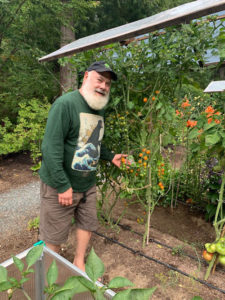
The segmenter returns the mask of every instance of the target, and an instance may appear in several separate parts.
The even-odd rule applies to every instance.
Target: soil
[[[158,287],[151,299],[176,300],[190,300],[195,296],[199,296],[206,300],[220,300],[225,299],[225,294],[193,279],[192,276],[203,281],[207,266],[202,260],[201,255],[205,243],[214,241],[214,230],[211,224],[206,222],[203,215],[196,209],[190,206],[179,203],[177,208],[172,211],[168,208],[156,207],[151,219],[150,242],[146,247],[142,248],[142,236],[145,230],[144,225],[137,222],[137,218],[141,219],[145,216],[143,210],[138,204],[127,205],[128,201],[123,199],[117,202],[112,218],[116,220],[126,206],[126,213],[120,222],[125,228],[109,224],[100,226],[97,232],[93,234],[88,251],[92,246],[105,265],[105,273],[102,281],[106,283],[115,276],[123,276],[132,281],[136,287],[145,288]],[[32,164],[28,154],[19,154],[19,155],[7,157],[0,161],[0,194],[9,190],[38,179],[37,176],[33,176],[30,168]],[[37,240],[37,231],[24,230],[16,235],[12,234],[1,236],[0,249],[0,263],[9,258],[13,255],[17,254],[32,246]],[[74,236],[75,226],[72,226],[68,241],[62,248],[61,255],[72,262],[76,243]],[[206,282],[224,291],[225,270],[218,266],[215,272]]]

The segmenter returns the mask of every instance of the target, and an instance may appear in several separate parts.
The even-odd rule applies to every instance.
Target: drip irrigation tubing
[[[202,280],[190,275],[187,273],[181,270],[176,268],[169,264],[154,258],[147,255],[146,255],[140,251],[138,251],[118,241],[108,237],[96,231],[93,231],[95,234],[103,238],[112,242],[113,243],[117,244],[122,247],[128,250],[134,254],[134,255],[138,255],[143,257],[147,259],[155,262],[168,268],[185,276],[195,280],[196,281],[207,286],[208,287],[218,291],[224,294],[225,294],[225,290],[219,288],[209,283],[204,280]]]
[[[124,230],[129,231],[136,234],[137,235],[142,236],[144,235],[139,232],[135,231],[128,225],[124,225],[119,223],[117,225],[123,229]],[[195,256],[189,254],[182,251],[182,255],[186,256],[192,259],[197,261],[201,261],[205,266],[209,266],[208,265],[204,260],[196,258]],[[149,238],[149,242],[152,242],[162,246],[169,249],[173,250],[175,248],[170,246],[169,246],[152,238]],[[221,267],[220,266],[219,271],[225,273],[225,270]],[[114,220],[113,223],[114,221],[116,225],[116,223]]]
[[[125,225],[118,223],[114,220],[112,221],[114,225],[117,225],[122,228],[122,229],[130,232],[140,236],[143,237],[143,234],[139,232],[133,230],[130,225]],[[206,266],[208,266],[207,262],[205,260],[199,259],[194,256],[184,252],[185,251],[182,251],[182,255],[186,256],[194,260],[199,261],[205,265]],[[170,246],[169,246],[152,238],[149,238],[149,242],[152,242],[162,246],[169,249],[173,250],[175,248]],[[225,270],[221,267],[216,267],[219,268],[219,272],[221,272],[225,273]],[[106,221],[107,223],[107,219],[104,216],[100,216]]]

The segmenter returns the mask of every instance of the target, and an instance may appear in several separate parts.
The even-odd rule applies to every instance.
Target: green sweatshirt
[[[42,146],[42,164],[39,173],[41,180],[50,186],[57,189],[58,193],[61,193],[72,187],[75,192],[82,192],[86,191],[94,185],[96,181],[96,169],[100,158],[104,160],[112,161],[114,154],[106,149],[101,143],[104,132],[104,127],[103,110],[97,111],[90,108],[78,90],[60,96],[52,106],[49,113]]]

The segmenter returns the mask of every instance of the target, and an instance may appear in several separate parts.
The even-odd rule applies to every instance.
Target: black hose
[[[134,231],[129,225],[125,225],[117,223],[119,224],[116,224],[124,230],[126,230],[136,234],[143,237],[143,234],[139,232]],[[182,252],[183,255],[188,257],[192,259],[197,261],[201,261],[201,263],[202,263],[206,266],[208,265],[206,261],[201,259],[200,260],[194,256],[184,252]],[[151,239],[150,237],[149,242],[152,242],[162,246],[169,249],[173,250],[174,248],[163,243],[156,240],[152,238]],[[224,269],[220,268],[219,271],[224,273],[225,271]]]
[[[143,234],[135,231],[132,228],[131,230],[131,226],[127,225],[125,225],[118,223],[114,220],[112,222],[120,227],[124,230],[126,230],[136,234],[143,237]],[[149,241],[157,244],[169,249],[173,250],[173,247],[167,245],[154,239],[150,238]],[[201,261],[205,266],[207,266],[207,262],[204,260],[200,259],[200,260],[192,255],[188,254],[184,252],[182,252],[183,255],[188,257],[192,259],[197,261]],[[220,267],[219,270],[221,272],[225,273],[225,271],[224,269]],[[104,221],[107,222],[107,219],[103,216],[101,216]]]
[[[126,245],[119,242],[102,234],[95,231],[94,232],[95,234],[108,240],[128,250],[134,254],[144,257],[149,260],[153,261],[166,267],[183,275],[195,280],[196,281],[200,282],[200,283],[205,285],[210,288],[214,289],[224,294],[225,294],[225,290],[219,288],[209,283],[204,280],[202,280],[190,275],[187,273],[182,271],[171,265],[156,259],[152,257],[146,255],[140,251],[134,250],[134,249],[127,246]]]

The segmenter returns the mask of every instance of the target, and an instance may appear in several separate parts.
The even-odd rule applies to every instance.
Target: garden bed
[[[213,286],[210,287],[183,274],[188,274],[203,280],[206,269],[206,265],[201,260],[201,253],[205,243],[214,240],[214,230],[210,223],[205,222],[203,215],[198,211],[187,205],[180,204],[172,213],[169,208],[157,207],[152,217],[152,227],[150,233],[151,242],[144,249],[142,246],[142,239],[141,235],[144,231],[144,225],[137,222],[137,218],[141,218],[143,213],[142,209],[135,204],[128,207],[126,216],[122,219],[121,224],[127,225],[126,230],[120,227],[114,228],[100,226],[98,233],[101,235],[93,234],[92,240],[89,249],[93,246],[97,254],[103,261],[105,265],[105,273],[103,281],[107,282],[112,278],[116,276],[124,276],[134,282],[136,287],[150,287],[157,286],[157,290],[151,299],[185,299],[189,300],[194,296],[201,296],[204,300],[223,299],[225,295],[213,287],[224,289],[224,273],[223,269],[217,267],[216,273],[209,278],[207,282]],[[0,247],[0,260],[1,262],[11,257],[11,254],[17,254],[30,247],[37,239],[37,231],[22,230],[16,234],[10,234],[1,238]],[[0,168],[8,168],[9,175],[15,172],[19,175],[21,183],[28,181],[26,170],[28,163],[22,166],[17,160],[17,164],[2,164]],[[74,239],[74,231],[75,227],[72,227],[68,242],[63,246],[61,254],[72,262],[76,242]],[[120,200],[116,207],[113,217],[116,219],[125,205],[125,200]],[[12,189],[20,184],[12,180],[10,186]],[[191,258],[193,255],[196,259]],[[12,169],[10,173],[10,165]]]

